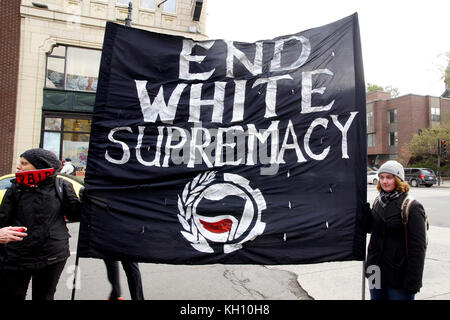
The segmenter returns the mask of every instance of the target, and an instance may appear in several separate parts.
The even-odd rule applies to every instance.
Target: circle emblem
[[[253,239],[264,232],[265,224],[261,220],[262,211],[266,209],[266,202],[259,189],[251,188],[250,181],[236,174],[225,173],[219,177],[216,171],[209,171],[198,175],[190,182],[185,185],[182,195],[178,197],[179,221],[183,229],[180,234],[198,251],[208,253],[215,253],[212,244],[221,244],[224,253],[229,253],[242,248],[242,244]]]

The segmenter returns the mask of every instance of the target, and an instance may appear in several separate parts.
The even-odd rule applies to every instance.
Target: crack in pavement
[[[223,276],[228,280],[234,285],[244,289],[252,298],[256,300],[261,299],[267,299],[269,298],[262,293],[257,290],[248,287],[245,285],[251,282],[250,278],[239,279],[235,272],[229,269],[225,269]],[[235,290],[242,294],[239,290]]]
[[[300,285],[297,279],[297,275],[293,272],[288,271],[268,268],[265,266],[247,265],[245,266],[224,266],[223,277],[232,283],[234,289],[241,295],[246,296],[250,296],[250,299],[258,300],[271,299],[314,300]]]

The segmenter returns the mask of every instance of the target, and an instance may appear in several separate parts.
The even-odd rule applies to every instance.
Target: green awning
[[[75,112],[92,113],[95,101],[95,92],[81,92],[60,90],[44,89],[43,104],[43,111],[50,111]]]

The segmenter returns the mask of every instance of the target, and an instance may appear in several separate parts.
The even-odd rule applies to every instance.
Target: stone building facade
[[[132,2],[131,19],[131,27],[162,33],[179,35],[198,40],[205,40],[206,12],[207,0],[35,0],[2,2],[2,11],[6,8],[6,17],[2,14],[2,40],[5,27],[13,31],[8,38],[8,46],[2,45],[2,75],[2,98],[4,86],[3,82],[8,83],[8,101],[1,100],[1,109],[3,114],[0,120],[2,131],[2,144],[0,152],[0,175],[14,171],[20,154],[27,149],[34,147],[43,147],[53,151],[62,159],[71,157],[81,176],[85,166],[92,114],[105,27],[107,21],[124,24],[129,12],[128,3]],[[15,91],[15,97],[11,96]]]

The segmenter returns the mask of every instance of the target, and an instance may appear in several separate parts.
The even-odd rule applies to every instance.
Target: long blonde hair
[[[395,189],[399,192],[407,193],[410,191],[410,187],[408,183],[403,181],[399,178],[396,176],[394,176],[395,181],[396,183],[396,187]],[[376,187],[379,192],[380,192],[384,189],[381,188],[380,180],[378,179],[377,185]]]

